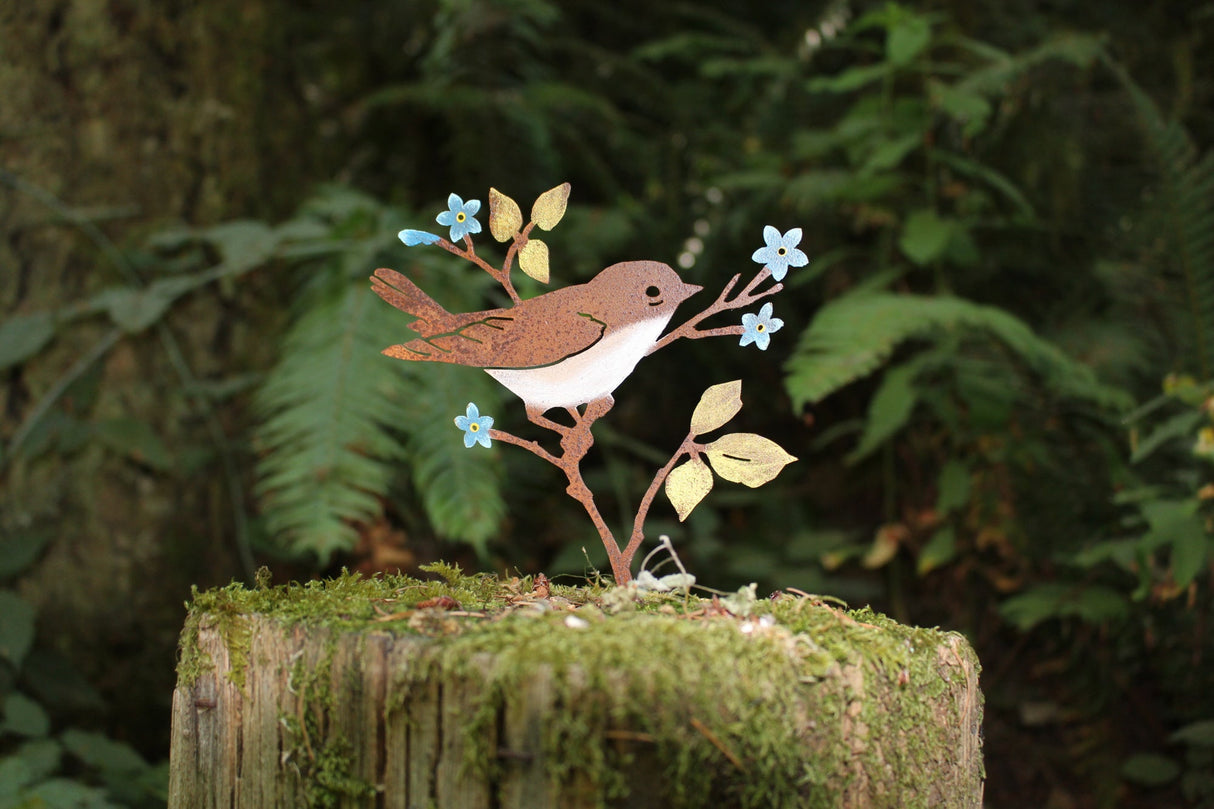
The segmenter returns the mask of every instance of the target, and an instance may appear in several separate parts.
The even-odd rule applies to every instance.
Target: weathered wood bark
[[[396,622],[340,628],[261,614],[195,614],[183,641],[183,668],[174,701],[169,809],[327,805],[456,809],[621,806],[980,807],[982,798],[981,709],[977,662],[965,639],[954,633],[906,629],[875,615],[870,622],[824,605],[786,599],[772,622],[721,615],[606,615],[591,609],[586,625],[563,614],[455,617],[422,609]]]
[[[240,216],[275,221],[298,206],[301,190],[330,177],[339,160],[322,158],[319,121],[296,89],[311,80],[291,57],[303,48],[289,36],[294,5],[283,0],[212,0],[201,4],[145,0],[6,0],[0,3],[0,319],[83,306],[101,290],[136,283],[97,242],[101,232],[120,248],[142,244],[145,235],[168,224],[204,225]],[[106,447],[100,427],[112,421],[139,424],[173,448],[175,467],[196,448],[216,445],[156,335],[127,335],[102,354],[34,432],[53,449],[64,423],[61,413],[96,436],[70,452],[40,451],[28,444],[12,455],[14,434],[44,404],[47,393],[99,348],[113,324],[100,312],[94,317],[59,322],[56,339],[21,367],[5,368],[0,386],[0,443],[8,449],[0,495],[4,527],[49,536],[46,552],[21,581],[22,597],[38,608],[40,638],[69,656],[72,667],[101,689],[114,715],[126,715],[122,735],[147,752],[160,747],[173,678],[161,663],[173,648],[181,597],[193,580],[225,581],[239,567],[231,531],[233,509],[222,474],[197,474],[191,487],[131,446]],[[266,366],[277,347],[269,314],[283,307],[277,295],[261,305],[244,289],[237,298],[207,289],[178,304],[191,310],[172,317],[173,333],[192,372],[204,381]],[[174,270],[128,255],[149,281]],[[234,435],[242,405],[219,418]]]

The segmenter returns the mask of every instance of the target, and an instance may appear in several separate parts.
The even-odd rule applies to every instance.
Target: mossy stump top
[[[195,594],[182,637],[173,719],[169,808],[352,806],[463,809],[529,807],[980,807],[982,801],[981,704],[976,656],[961,634],[907,627],[867,610],[847,611],[817,598],[784,594],[766,600],[729,602],[663,594],[639,599],[622,589],[554,586],[543,580],[466,576],[444,567],[442,581],[348,575],[327,581],[248,589],[237,585]]]

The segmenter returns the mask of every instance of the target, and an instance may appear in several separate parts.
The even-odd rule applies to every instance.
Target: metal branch
[[[443,249],[451,253],[474,263],[501,284],[514,303],[519,303],[521,299],[510,280],[508,267],[500,270],[494,267],[476,254],[474,246],[470,236],[465,234],[464,241],[467,249],[462,249],[452,242],[440,236],[436,244]]]
[[[546,418],[539,412],[528,412],[529,421],[560,434],[562,454],[555,455],[547,451],[537,441],[530,441],[498,429],[490,429],[490,438],[521,447],[561,470],[568,480],[567,494],[582,504],[599,534],[612,566],[613,575],[618,585],[631,581],[630,564],[632,556],[622,553],[613,533],[594,502],[593,493],[586,484],[580,472],[580,463],[593,445],[594,439],[591,428],[595,422],[609,411],[614,403],[611,397],[607,396],[587,404],[583,414],[574,409],[569,409],[575,420],[574,427],[564,427]]]
[[[556,466],[560,466],[560,459],[548,452],[537,441],[529,441],[499,429],[494,428],[489,431],[490,438],[518,446],[534,454],[538,457]]]
[[[520,233],[516,234],[508,248],[505,260],[503,264],[502,270],[508,277],[515,256],[522,247],[528,240],[529,234],[536,224],[533,220],[527,224]]]
[[[742,326],[734,326],[703,330],[697,328],[698,324],[709,317],[718,313],[748,306],[758,300],[775,294],[783,289],[782,283],[778,283],[760,292],[753,291],[764,281],[771,276],[770,269],[765,266],[746,286],[743,290],[732,299],[728,297],[740,279],[740,274],[734,276],[725,286],[713,304],[661,338],[646,353],[651,354],[681,338],[698,339],[714,336],[739,335],[743,333]]]
[[[659,489],[684,454],[693,458],[698,456],[703,447],[694,441],[695,435],[689,432],[669,461],[657,472],[643,498],[637,512],[630,540],[623,552],[622,556],[628,568],[631,569],[631,563],[644,538],[643,528],[648,512]]]

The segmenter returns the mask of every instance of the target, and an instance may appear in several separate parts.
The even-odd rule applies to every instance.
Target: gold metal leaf
[[[697,456],[674,468],[668,475],[665,482],[665,493],[676,510],[680,521],[684,520],[713,487],[713,475],[707,464]]]
[[[498,191],[494,188],[489,189],[489,227],[494,238],[501,243],[511,240],[519,231],[523,224],[521,210],[517,203],[510,197]]]
[[[548,246],[543,241],[536,239],[529,239],[520,250],[518,255],[520,268],[529,276],[545,284],[549,282],[549,253]]]
[[[534,203],[531,213],[531,220],[535,222],[537,226],[546,231],[555,227],[564,216],[571,187],[570,183],[566,182],[541,194]]]
[[[776,477],[784,466],[796,459],[772,441],[754,433],[733,433],[724,436],[706,446],[704,451],[714,469],[722,478],[754,488],[770,481]]]
[[[697,436],[717,429],[725,424],[737,414],[742,407],[741,394],[741,379],[711,386],[704,392],[692,415],[690,427],[692,435]]]

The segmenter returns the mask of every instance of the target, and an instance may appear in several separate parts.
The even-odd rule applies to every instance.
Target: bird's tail
[[[381,268],[376,270],[371,279],[373,291],[392,306],[417,318],[409,327],[424,337],[442,330],[442,323],[452,317],[450,313],[404,275],[391,269]]]

